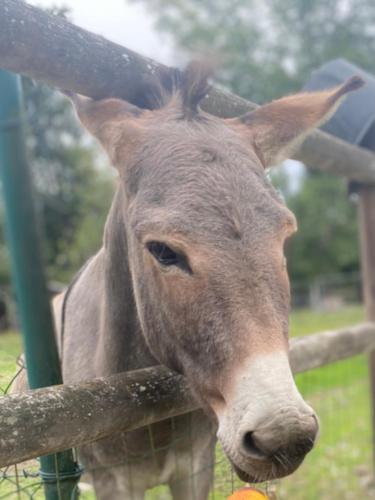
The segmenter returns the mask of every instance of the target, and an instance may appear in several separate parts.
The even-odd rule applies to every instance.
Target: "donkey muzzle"
[[[308,452],[313,448],[318,432],[318,419],[312,408],[305,403],[294,383],[286,353],[266,354],[263,359],[252,360],[235,382],[230,393],[226,394],[226,405],[217,414],[219,425],[218,436],[228,457],[235,467],[240,477],[248,482],[256,482],[284,476],[293,472],[301,463]]]
[[[287,470],[289,466],[293,466],[300,463],[308,452],[313,448],[318,431],[318,422],[314,413],[310,412],[299,416],[296,411],[293,409],[286,413],[281,412],[277,419],[273,418],[268,422],[263,422],[259,427],[249,431],[246,425],[244,430],[239,431],[239,443],[240,453],[246,458],[252,460],[270,460],[283,466]]]

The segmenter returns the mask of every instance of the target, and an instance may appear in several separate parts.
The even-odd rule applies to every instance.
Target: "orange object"
[[[269,498],[267,495],[260,491],[254,488],[250,487],[244,487],[239,490],[235,491],[232,495],[228,497],[228,500],[268,500]]]

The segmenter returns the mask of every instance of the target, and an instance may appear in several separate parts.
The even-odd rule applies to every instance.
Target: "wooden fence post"
[[[363,294],[366,310],[367,319],[371,321],[375,321],[375,186],[367,185],[361,186],[359,197],[359,224],[361,251],[361,258],[363,289]],[[372,439],[374,466],[375,464],[375,350],[369,353],[369,368],[371,397],[372,419]]]

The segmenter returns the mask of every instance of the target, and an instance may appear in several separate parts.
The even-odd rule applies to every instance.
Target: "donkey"
[[[97,101],[77,95],[71,96],[80,121],[101,144],[118,172],[117,188],[105,228],[102,248],[84,266],[66,292],[54,299],[54,310],[65,383],[74,383],[96,377],[162,364],[185,376],[202,410],[83,446],[79,451],[82,461],[91,474],[97,497],[104,500],[143,499],[146,489],[162,483],[169,485],[174,500],[207,500],[212,480],[215,442],[218,437],[228,458],[241,479],[247,482],[259,482],[292,474],[312,448],[318,432],[318,420],[312,408],[306,404],[295,386],[288,360],[288,340],[289,284],[283,248],[285,240],[297,230],[295,218],[266,179],[265,170],[288,156],[292,147],[333,113],[342,97],[363,84],[356,76],[342,85],[327,91],[289,96],[265,105],[238,118],[221,119],[201,111],[199,104],[208,92],[207,75],[193,64],[186,69],[170,94],[154,109],[141,109],[125,101],[113,98]]]

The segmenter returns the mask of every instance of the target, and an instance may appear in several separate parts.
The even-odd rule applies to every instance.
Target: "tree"
[[[240,96],[261,103],[293,91],[299,90],[308,77],[311,70],[330,59],[337,57],[345,57],[370,71],[375,71],[375,39],[374,35],[375,21],[375,3],[371,0],[203,0],[133,0],[147,5],[155,17],[156,27],[172,36],[178,48],[187,55],[206,53],[213,54],[219,61],[218,80]]]
[[[332,175],[312,174],[304,177],[300,190],[288,198],[288,204],[292,211],[298,215],[298,222],[299,230],[287,244],[288,268],[290,274],[295,281],[310,281],[318,274],[322,274],[338,272],[350,272],[358,270],[358,242],[356,208],[348,199],[346,182]]]
[[[63,95],[42,84],[35,84],[26,77],[23,82],[28,127],[26,141],[29,160],[36,190],[36,199],[44,237],[45,256],[51,279],[68,280],[71,275],[100,245],[104,220],[107,212],[112,191],[112,179],[101,169],[97,168],[96,159],[97,154],[104,162],[104,156],[99,153],[93,142],[86,137],[73,114],[72,106]],[[92,224],[94,218],[96,225]]]
[[[113,180],[109,169],[99,168],[98,163],[106,163],[104,156],[90,139],[83,134],[82,130],[73,114],[72,107],[66,98],[59,93],[42,84],[34,84],[31,80],[24,78],[23,83],[27,125],[26,132],[27,153],[35,188],[35,199],[41,225],[42,247],[50,279],[67,282],[78,268],[100,247],[104,223],[113,191]],[[10,280],[8,255],[4,235],[0,233],[0,283],[7,286]],[[3,227],[3,212],[0,212],[1,227]]]

